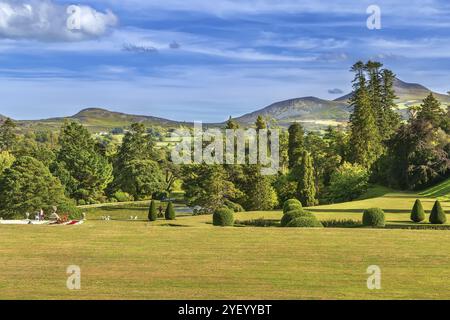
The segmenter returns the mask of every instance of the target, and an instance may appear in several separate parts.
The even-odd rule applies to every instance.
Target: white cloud
[[[27,39],[43,41],[77,41],[99,37],[107,33],[109,29],[117,25],[118,19],[112,11],[100,12],[88,6],[77,6],[72,13],[68,12],[68,6],[59,5],[50,0],[0,0],[0,37],[12,39]],[[68,28],[68,21],[72,21],[73,28]]]

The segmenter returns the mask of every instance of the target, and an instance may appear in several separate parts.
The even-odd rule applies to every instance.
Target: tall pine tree
[[[357,163],[369,169],[382,153],[382,148],[381,139],[377,125],[377,117],[371,105],[370,93],[368,92],[367,83],[364,71],[366,66],[360,61],[355,64],[351,70],[355,73],[354,86],[354,92],[350,100],[351,107],[353,108],[353,112],[350,117],[350,126],[351,130],[350,143],[350,157],[353,163]]]
[[[289,169],[293,169],[300,161],[302,152],[304,151],[304,131],[302,127],[299,123],[295,123],[290,126],[288,130],[289,134],[288,151],[289,165]]]
[[[303,206],[308,207],[313,206],[317,204],[316,196],[315,177],[314,172],[313,161],[311,156],[308,151],[303,151],[301,158],[301,162],[296,169],[293,170],[297,173],[293,173],[298,176],[297,197],[301,202]]]

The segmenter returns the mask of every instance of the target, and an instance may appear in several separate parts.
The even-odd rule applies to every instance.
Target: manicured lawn
[[[122,208],[91,209],[88,214],[89,221],[82,225],[73,227],[47,226],[0,226],[0,299],[35,299],[39,298],[62,299],[255,299],[419,299],[450,298],[450,231],[426,230],[340,229],[299,229],[243,227],[239,228],[217,228],[210,224],[211,216],[181,216],[169,226],[165,220],[149,223],[143,220],[125,221],[130,214],[145,219],[147,208],[130,206]],[[415,194],[389,194],[381,198],[336,205],[312,208],[320,219],[341,218],[360,219],[362,209],[375,206],[385,209],[390,223],[407,223]],[[382,271],[382,290],[371,291],[366,288],[366,270],[369,265],[378,265]],[[71,291],[66,288],[66,267],[77,264],[81,269],[81,291]],[[244,220],[257,218],[280,219],[281,212],[253,212],[236,214],[236,218]],[[425,210],[431,210],[433,199],[424,199]],[[96,220],[103,215],[108,215],[120,221]],[[450,202],[444,202],[443,207],[450,212]]]
[[[450,179],[447,179],[447,180],[429,189],[422,192],[421,191],[421,195],[431,197],[437,197],[444,200],[450,200]]]

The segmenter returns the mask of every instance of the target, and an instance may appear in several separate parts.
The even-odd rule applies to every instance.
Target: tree
[[[401,120],[400,116],[394,111],[397,107],[395,101],[397,98],[394,88],[394,82],[396,78],[395,74],[391,70],[383,69],[381,77],[382,82],[381,95],[381,101],[382,113],[380,121],[380,128],[379,128],[381,137],[385,141],[389,139],[393,135],[400,124]]]
[[[289,134],[288,150],[289,164],[289,168],[292,169],[298,164],[299,164],[301,159],[301,155],[304,150],[304,131],[302,127],[299,123],[295,123],[290,126],[288,130]]]
[[[220,165],[210,165],[202,164],[200,165],[194,165],[183,167],[183,188],[185,191],[185,197],[189,206],[200,206],[205,213],[212,213],[216,210],[225,206],[226,201],[228,200],[232,201],[241,195],[241,192],[237,189],[232,181],[231,181],[229,173]]]
[[[17,137],[15,132],[16,126],[16,124],[10,118],[6,118],[3,122],[0,127],[0,151],[12,151],[14,146],[17,141]]]
[[[166,208],[165,213],[165,219],[168,220],[175,220],[176,218],[176,213],[173,206],[172,202],[169,202]]]
[[[72,203],[65,195],[63,186],[60,181],[52,175],[47,167],[37,160],[31,157],[25,156],[16,160],[12,166],[4,171],[0,178],[0,216],[7,219],[16,216],[22,216],[27,212],[31,212],[43,209],[48,209],[54,206],[67,205]]]
[[[121,173],[116,181],[120,186],[122,191],[126,192],[134,197],[135,200],[149,198],[154,192],[165,189],[165,177],[158,164],[158,163],[152,160],[133,160],[126,163]]]
[[[278,204],[278,199],[275,190],[272,186],[272,182],[271,177],[262,175],[260,165],[249,165],[244,167],[244,173],[245,179],[239,184],[239,188],[244,194],[241,203],[246,210],[258,211],[271,210]]]
[[[0,176],[6,169],[11,167],[14,162],[16,158],[10,153],[7,151],[1,151],[0,154]]]
[[[133,123],[129,131],[125,135],[122,144],[119,149],[115,158],[114,165],[114,180],[112,186],[113,191],[127,188],[127,186],[130,182],[130,178],[126,176],[128,173],[127,168],[130,168],[130,162],[140,160],[158,160],[155,151],[153,150],[154,146],[154,142],[152,140],[150,135],[148,135],[143,124],[139,123]],[[127,185],[123,185],[124,182]],[[137,178],[138,176],[133,177]]]
[[[446,215],[443,209],[439,200],[437,200],[434,205],[432,210],[431,213],[429,220],[431,224],[445,224],[447,220]]]
[[[232,130],[236,130],[240,127],[238,122],[230,116],[226,124],[226,129]]]
[[[61,130],[59,139],[60,149],[57,154],[55,163],[52,166],[53,172],[62,182],[69,196],[77,200],[91,201],[101,196],[104,190],[112,180],[112,167],[106,158],[99,154],[95,146],[95,142],[91,137],[88,131],[81,125],[74,122],[64,124]]]
[[[305,207],[313,206],[317,204],[316,195],[315,181],[314,170],[311,155],[307,151],[303,151],[301,158],[301,162],[298,168],[294,169],[298,174],[298,178],[297,193],[297,197]]]
[[[353,112],[350,117],[350,126],[351,130],[350,141],[350,158],[352,162],[360,164],[369,169],[373,164],[382,154],[381,138],[377,126],[377,116],[375,111],[371,104],[370,94],[368,90],[364,71],[365,67],[362,62],[357,62],[351,69],[355,73],[354,86],[354,92],[350,100],[351,107],[353,108]]]
[[[442,120],[445,119],[445,113],[441,106],[440,102],[436,99],[431,92],[423,101],[418,112],[417,117],[418,120],[427,121],[432,124],[434,128],[438,128],[442,125]]]
[[[148,220],[151,221],[156,221],[157,219],[158,214],[156,205],[156,201],[152,200],[150,204],[148,216]]]
[[[420,199],[417,199],[413,207],[411,214],[411,221],[418,223],[419,223],[425,220],[425,212],[424,210],[421,202]]]
[[[345,162],[331,175],[330,185],[328,189],[328,197],[331,202],[341,202],[354,200],[364,193],[368,189],[369,171],[364,167],[357,164],[352,164]]]
[[[264,118],[260,115],[258,115],[258,116],[255,123],[256,129],[259,130],[265,129],[267,128],[267,124]]]

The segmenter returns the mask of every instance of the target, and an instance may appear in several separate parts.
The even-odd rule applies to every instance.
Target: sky
[[[450,62],[450,3],[446,0],[343,0],[339,1],[293,0],[108,0],[0,0],[0,113],[16,119],[37,119],[72,115],[85,108],[98,107],[127,113],[157,116],[174,120],[216,122],[257,110],[278,101],[305,96],[315,96],[325,99],[335,99],[351,90],[352,75],[348,69],[358,60],[378,60],[404,81],[419,83],[435,91],[444,93],[450,90],[449,76]],[[368,28],[367,21],[373,14],[369,7],[375,5],[380,9],[380,28]]]

